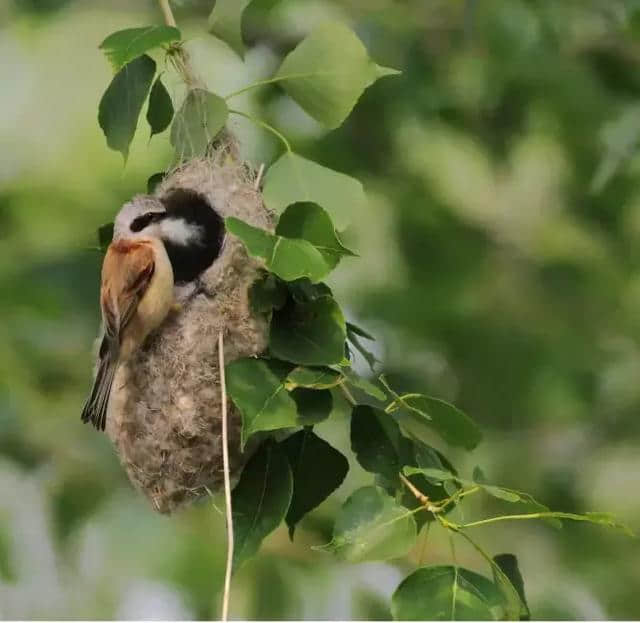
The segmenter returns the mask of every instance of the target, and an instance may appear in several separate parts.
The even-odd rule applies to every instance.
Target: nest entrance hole
[[[164,196],[160,198],[168,213],[176,216],[176,228],[181,219],[189,227],[200,235],[196,238],[179,242],[165,241],[165,247],[174,270],[174,282],[178,285],[189,283],[210,267],[219,256],[221,252],[225,236],[224,222],[222,218],[204,195],[193,190],[179,188],[170,191]],[[180,234],[175,239],[179,240]]]

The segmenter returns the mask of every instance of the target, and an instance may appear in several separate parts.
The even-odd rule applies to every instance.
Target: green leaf
[[[318,281],[326,276],[331,269],[322,254],[308,241],[291,239],[273,236],[274,243],[271,256],[267,261],[267,267],[273,272],[286,281],[307,277],[312,281]]]
[[[196,88],[189,91],[180,109],[175,115],[171,129],[170,141],[180,159],[204,155],[209,144],[225,125],[229,112],[224,99],[203,89]]]
[[[625,524],[619,521],[614,514],[607,512],[588,512],[581,516],[571,516],[571,514],[564,514],[556,513],[556,517],[571,519],[580,521],[581,520],[590,522],[619,530],[623,532],[628,536],[635,537],[634,532]]]
[[[508,489],[520,497],[520,502],[526,507],[528,511],[535,512],[541,512],[545,513],[550,512],[549,507],[541,503],[528,493],[516,490]],[[557,518],[546,518],[544,521],[556,529],[562,529],[562,524]]]
[[[411,510],[421,508],[421,504],[416,498],[398,479],[398,474],[401,470],[417,489],[434,502],[438,502],[450,496],[441,482],[456,479],[454,475],[442,468],[452,466],[433,449],[425,446],[421,448],[402,436],[394,420],[382,410],[375,409],[379,422],[374,422],[372,418],[363,417],[362,405],[354,409],[351,431],[352,448],[359,462],[366,471],[377,473],[382,477],[380,483],[391,493],[400,492],[399,503]],[[434,520],[433,515],[425,511],[414,515],[419,530],[425,522]],[[424,468],[414,467],[417,462],[426,463],[432,467]],[[445,510],[445,514],[456,508],[454,503]],[[384,425],[384,430],[380,432],[380,424]],[[394,425],[389,425],[390,420]]]
[[[159,76],[152,87],[149,97],[149,101],[147,113],[147,120],[151,129],[151,137],[155,134],[163,132],[170,124],[174,114],[174,110],[171,98]]]
[[[364,393],[381,402],[385,401],[388,398],[383,390],[373,383],[355,373],[351,368],[343,367],[341,370],[345,377],[348,384],[364,392]]]
[[[418,490],[427,495],[430,500],[437,503],[446,499],[460,487],[455,480],[441,480],[437,478],[429,478],[423,473],[417,471],[409,473],[412,468],[407,465],[403,471]],[[413,448],[415,460],[412,465],[418,464],[421,468],[431,469],[453,475],[457,472],[452,465],[443,454],[433,448],[421,442],[414,442]],[[416,508],[420,505],[414,495],[405,488],[402,499],[402,504],[411,509]],[[435,518],[429,513],[420,513],[416,515],[416,522],[430,521]],[[456,509],[456,504],[452,503],[442,512],[446,515]]]
[[[358,489],[346,501],[340,510],[335,521],[332,541],[322,548],[335,553],[339,558],[351,562],[360,562],[370,560],[385,560],[404,556],[413,547],[416,537],[416,525],[411,512],[399,505],[379,487],[369,486]]]
[[[435,520],[435,516],[431,512],[427,511],[421,503],[409,489],[403,485],[398,491],[399,495],[397,498],[398,502],[408,509],[413,510],[422,509],[413,516],[419,531],[424,524]],[[415,474],[406,477],[412,484],[432,502],[437,503],[448,498],[450,494],[442,483],[434,484],[421,474]],[[451,503],[440,513],[445,515],[451,512],[456,508],[456,503]]]
[[[284,387],[284,380],[291,369],[289,365],[277,361],[261,359],[247,358],[231,362],[226,367],[226,377],[227,391],[242,416],[242,447],[250,436],[256,432],[274,430],[296,426],[298,418],[296,403]]]
[[[416,462],[417,465],[424,468],[436,468],[457,476],[457,472],[453,466],[443,454],[431,446],[422,442],[414,442],[414,447]]]
[[[290,372],[285,382],[285,386],[290,390],[300,387],[314,389],[314,390],[327,389],[334,387],[340,383],[342,378],[340,373],[325,367],[318,367],[314,368],[299,366]]]
[[[293,476],[293,497],[286,517],[290,538],[293,539],[295,527],[302,517],[318,506],[334,491],[341,485],[349,469],[348,461],[341,453],[315,434],[309,429],[304,429],[285,440],[281,445],[289,460]]]
[[[529,507],[533,510],[543,512],[548,512],[550,508],[539,502],[529,494],[524,492],[504,487],[496,487],[492,485],[488,485],[486,477],[480,467],[476,466],[473,471],[472,479],[474,483],[483,487],[488,494],[503,500],[511,502],[519,502]],[[558,528],[561,528],[561,523],[555,519],[549,519],[548,522]],[[495,490],[499,490],[497,496]]]
[[[500,487],[491,485],[480,485],[483,490],[487,493],[493,497],[509,502],[513,503],[521,501],[520,495],[514,491]]]
[[[530,613],[525,594],[524,587],[524,582],[518,566],[517,557],[512,554],[505,553],[494,556],[493,560],[495,564],[499,569],[501,574],[494,567],[494,581],[496,585],[503,588],[503,595],[510,605],[510,610],[514,614],[514,618],[521,620],[530,620]],[[505,586],[508,581],[509,586]],[[515,597],[512,592],[516,593]]]
[[[406,466],[403,470],[404,474],[408,476],[418,474],[422,474],[427,478],[436,482],[444,482],[452,480],[458,481],[456,476],[452,473],[441,469],[428,467],[429,468]]]
[[[412,462],[411,442],[402,435],[398,426],[391,416],[382,410],[366,405],[358,405],[353,408],[351,420],[351,446],[360,465],[368,472],[382,475],[389,483],[398,484],[398,475],[405,464]]]
[[[102,251],[106,251],[107,248],[111,242],[113,237],[114,229],[114,223],[108,223],[99,227],[97,231],[98,241],[99,246]]]
[[[453,480],[467,486],[478,486],[488,494],[496,498],[513,503],[523,501],[519,493],[510,489],[472,481],[460,478],[451,472],[434,468],[421,468],[406,467],[404,471],[406,475],[421,473],[426,477],[437,482],[443,482]]]
[[[504,614],[503,597],[495,584],[485,577],[466,569],[443,565],[421,567],[403,580],[392,596],[392,613],[395,620],[500,620]]]
[[[150,176],[147,181],[147,194],[153,194],[157,186],[163,181],[166,176],[166,172],[159,172]]]
[[[339,306],[331,296],[323,296],[305,303],[297,303],[291,300],[280,310],[274,312],[271,323],[269,349],[277,358],[303,365],[318,366],[335,364],[342,361],[346,334],[345,321]]]
[[[483,471],[479,466],[475,466],[473,472],[472,477],[473,481],[477,483],[482,484],[486,483],[487,481],[486,477]]]
[[[353,334],[371,341],[375,341],[375,337],[354,323],[348,322],[347,325],[347,329]]]
[[[313,301],[324,296],[332,296],[332,291],[326,284],[321,282],[317,283],[313,283],[307,278],[303,278],[287,283],[288,290],[295,302],[302,303]]]
[[[327,212],[317,204],[309,202],[299,202],[289,205],[280,218],[276,230],[276,234],[287,238],[302,239],[312,243],[317,250],[321,253],[331,270],[336,266],[343,255],[356,255],[351,251],[343,246],[335,231],[333,224]]]
[[[366,361],[373,373],[375,370],[375,364],[380,361],[369,351],[364,347],[360,341],[360,337],[371,340],[375,339],[367,333],[352,323],[347,322],[347,339]]]
[[[379,78],[400,72],[377,66],[369,57],[366,49],[358,37],[342,23],[327,23],[318,27],[295,48],[284,60],[276,75],[284,89],[308,114],[330,129],[338,127],[349,114],[365,89]]]
[[[333,408],[333,398],[330,390],[316,390],[305,388],[295,388],[290,394],[296,404],[298,414],[297,425],[311,426],[320,422],[328,418]]]
[[[251,0],[216,0],[215,5],[209,16],[209,32],[226,43],[242,58],[244,58],[245,48],[242,36],[242,18],[245,8],[250,4]]]
[[[263,539],[277,527],[287,514],[291,500],[293,487],[291,470],[286,455],[273,441],[269,440],[262,444],[243,469],[239,482],[232,492],[232,507],[234,535],[233,569],[237,570],[242,563],[257,552]]]
[[[242,241],[251,255],[263,259],[267,268],[285,281],[290,281],[306,277],[317,282],[329,273],[330,268],[323,256],[311,243],[305,240],[290,239],[274,235],[267,231],[250,225],[234,217],[229,217],[224,220],[227,230]]]
[[[180,31],[175,27],[159,25],[125,29],[113,33],[104,39],[99,47],[103,51],[115,70],[118,71],[121,67],[140,56],[149,50],[180,40],[181,36]]]
[[[274,274],[266,273],[263,277],[255,281],[250,288],[249,293],[250,304],[253,311],[257,313],[270,313],[274,309],[281,309],[287,301],[287,288]]]
[[[144,102],[149,92],[156,68],[156,64],[150,57],[143,55],[133,60],[119,70],[113,79],[103,95],[99,104],[98,122],[106,137],[108,146],[113,149],[122,153],[126,163],[129,151],[129,147],[135,133],[139,116]]]
[[[275,163],[270,166],[265,177],[263,196],[267,208],[281,215],[289,205],[298,202],[314,202],[326,210],[338,231],[342,231],[350,224],[353,214],[359,211],[358,207],[363,206],[366,200],[362,184],[354,178],[325,167],[291,152],[285,152]]]
[[[227,230],[242,240],[251,255],[263,259],[267,268],[285,281],[292,281],[304,278],[317,282],[328,274],[337,264],[342,255],[353,255],[341,243],[326,212],[315,203],[296,203],[288,207],[280,219],[275,234],[248,224],[234,217],[226,218]]]
[[[275,243],[274,236],[269,232],[263,229],[252,226],[245,222],[234,217],[229,217],[225,219],[225,226],[228,231],[242,240],[250,254],[257,257],[261,257],[266,263],[270,262],[274,249]]]
[[[475,448],[482,438],[482,434],[476,423],[468,416],[454,406],[442,400],[424,395],[406,397],[400,411],[394,414],[401,426],[410,434],[418,439],[428,441],[430,436],[429,429],[434,430],[450,445],[471,450]],[[425,413],[431,420],[424,417]]]

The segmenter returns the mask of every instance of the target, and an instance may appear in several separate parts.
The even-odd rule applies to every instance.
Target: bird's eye
[[[151,223],[159,220],[165,215],[160,212],[148,212],[136,218],[132,223],[130,228],[132,232],[139,232],[146,228]]]

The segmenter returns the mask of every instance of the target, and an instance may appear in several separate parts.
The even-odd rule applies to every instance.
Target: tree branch
[[[183,79],[189,89],[203,86],[202,82],[194,73],[190,63],[189,55],[181,41],[170,48],[168,57],[172,62],[174,66]],[[170,5],[169,0],[157,0],[166,25],[177,28],[177,24]]]

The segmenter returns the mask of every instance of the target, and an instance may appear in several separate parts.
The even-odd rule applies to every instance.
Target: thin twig
[[[218,337],[218,345],[221,397],[222,435],[222,448],[224,479],[226,517],[227,539],[227,555],[221,621],[227,621],[229,604],[233,556],[234,540],[231,495],[228,442],[227,419],[227,400],[226,389],[223,333],[221,330]]]
[[[342,392],[349,403],[353,406],[354,406],[358,403],[357,402],[349,390],[345,385],[343,381],[339,386]]]
[[[163,14],[164,20],[167,25],[173,27],[177,27],[177,25],[171,8],[168,0],[158,0],[159,7]]]
[[[189,55],[182,42],[178,43],[170,47],[168,57],[176,69],[181,75],[185,83],[189,89],[203,86],[201,81],[196,76],[191,66]],[[177,28],[177,24],[170,5],[169,0],[157,0],[166,25]]]
[[[399,477],[403,483],[422,505],[431,511],[432,506],[428,497],[420,491],[401,473],[399,473]]]
[[[265,166],[264,163],[261,163],[254,184],[254,189],[257,190],[259,189],[263,174]]]

